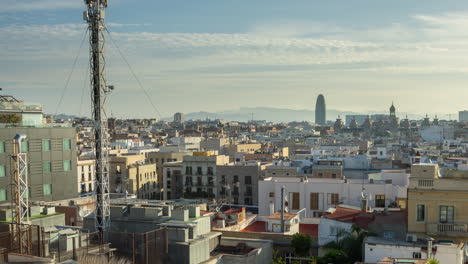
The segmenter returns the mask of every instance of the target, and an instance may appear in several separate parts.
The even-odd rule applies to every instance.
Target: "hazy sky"
[[[110,31],[162,115],[169,116],[174,112],[215,111],[256,106],[313,109],[317,94],[325,94],[328,108],[353,111],[386,111],[393,100],[399,112],[434,113],[451,113],[468,108],[468,1],[432,0],[354,1],[330,0],[325,1],[225,0],[110,0],[106,18]],[[4,91],[26,101],[43,104],[46,112],[54,113],[86,30],[81,13],[85,8],[82,0],[1,0],[0,15],[0,85]],[[116,89],[109,99],[110,112],[119,117],[157,117],[143,92],[109,39],[107,51],[108,83],[115,85]],[[88,43],[86,39],[80,53],[76,68],[58,112],[78,114],[89,114],[89,88],[87,74]]]

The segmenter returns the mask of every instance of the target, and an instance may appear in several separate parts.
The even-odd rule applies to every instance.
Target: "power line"
[[[61,96],[58,103],[55,111],[53,116],[57,115],[59,107],[60,107],[71,79],[71,77],[75,69],[81,50],[85,40],[88,32],[88,28],[86,28],[86,29],[81,42],[80,45],[79,49],[76,55],[73,63],[72,68],[67,78],[65,86],[63,90],[62,91]]]
[[[111,41],[116,48],[119,54],[126,64],[129,67],[130,71],[138,84],[143,91],[145,95],[150,103],[154,111],[158,114],[160,120],[162,117],[159,111],[154,104],[149,94],[143,86],[142,84],[135,73],[133,69],[124,55],[114,39],[113,38],[109,31],[107,27],[105,29],[109,36],[111,40]]]

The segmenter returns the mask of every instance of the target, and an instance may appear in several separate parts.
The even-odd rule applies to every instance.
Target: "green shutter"
[[[0,189],[0,201],[4,201],[8,200],[6,198],[6,190],[4,189]]]
[[[0,143],[0,153],[4,153],[5,151],[5,144],[2,140]]]
[[[0,177],[5,177],[6,175],[5,165],[0,165]]]
[[[51,162],[49,161],[44,161],[43,164],[43,172],[51,172]]]
[[[50,140],[46,139],[42,140],[42,151],[50,151]]]

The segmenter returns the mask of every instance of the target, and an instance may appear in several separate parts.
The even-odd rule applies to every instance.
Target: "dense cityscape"
[[[245,120],[226,120],[222,118],[188,119],[182,110],[167,119],[161,116],[127,60],[125,62],[152,106],[154,118],[116,118],[107,107],[110,94],[119,92],[107,79],[105,44],[112,39],[107,33],[105,14],[108,4],[106,0],[85,0],[83,18],[87,26],[85,37],[89,39],[89,76],[85,84],[90,87],[90,114],[53,112],[39,103],[32,103],[22,98],[18,91],[4,86],[0,91],[0,263],[107,263],[300,264],[468,264],[468,214],[464,211],[468,206],[468,110],[459,109],[458,117],[427,114],[422,118],[410,118],[421,113],[399,114],[400,98],[375,97],[383,108],[374,112],[352,113],[330,117],[329,104],[336,99],[325,91],[315,93],[308,108],[315,115],[303,120],[284,122],[257,119],[253,113]],[[429,104],[422,111],[433,112]]]

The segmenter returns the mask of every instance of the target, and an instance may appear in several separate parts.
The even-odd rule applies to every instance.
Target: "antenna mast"
[[[108,164],[108,140],[106,114],[104,108],[106,99],[106,95],[113,87],[107,86],[105,76],[105,60],[104,51],[105,39],[104,35],[105,27],[104,23],[105,13],[105,8],[107,8],[107,0],[85,0],[88,9],[84,13],[84,20],[87,20],[90,37],[90,78],[92,106],[92,115],[94,123],[93,127],[95,139],[95,167],[96,171],[95,176],[96,207],[95,214],[95,229],[102,234],[103,242],[107,242],[107,232],[110,226],[110,208],[109,187]]]

